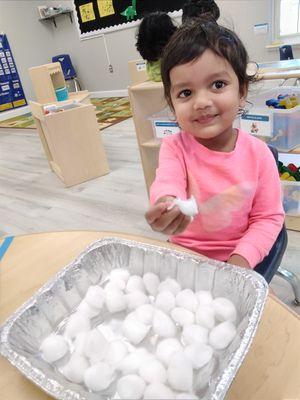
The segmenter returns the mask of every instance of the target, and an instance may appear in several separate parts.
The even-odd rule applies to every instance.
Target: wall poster
[[[17,69],[9,44],[7,37],[3,32],[0,35],[0,112],[19,107],[27,105],[27,103],[20,79],[18,73]]]
[[[139,24],[141,18],[147,13],[154,11],[162,11],[167,12],[172,16],[180,15],[179,12],[186,0],[74,0],[74,6],[77,17],[79,30],[81,39],[88,38],[94,36],[98,36],[108,32],[128,28]]]

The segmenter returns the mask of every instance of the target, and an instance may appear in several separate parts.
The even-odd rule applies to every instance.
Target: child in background
[[[281,200],[281,188],[276,164],[273,155],[264,142],[241,130],[232,128],[234,120],[244,106],[250,79],[246,72],[248,56],[243,44],[234,32],[218,25],[215,21],[199,20],[182,25],[172,37],[164,51],[161,68],[165,94],[168,103],[175,114],[182,132],[164,138],[160,150],[159,165],[150,193],[151,206],[145,215],[147,221],[154,230],[170,235],[170,241],[198,252],[211,258],[246,267],[254,268],[269,252],[283,225],[284,215]],[[199,213],[192,220],[180,212],[178,206],[170,207],[175,198],[187,199],[192,196],[196,199]]]
[[[157,82],[161,81],[160,65],[160,61],[163,49],[176,29],[176,28],[168,14],[164,12],[154,12],[145,16],[142,20],[138,30],[136,47],[143,59],[147,61],[147,73],[150,80]]]
[[[202,17],[207,18],[213,18],[216,22],[220,16],[220,11],[218,6],[214,0],[187,0],[187,2],[183,5],[182,10],[182,24],[194,18]]]

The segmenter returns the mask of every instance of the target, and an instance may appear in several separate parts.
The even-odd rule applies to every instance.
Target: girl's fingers
[[[160,218],[162,214],[166,211],[167,207],[167,205],[166,203],[160,202],[153,206],[145,213],[145,217],[148,223],[151,225],[158,219]]]
[[[187,216],[184,216],[184,217],[181,222],[178,226],[176,230],[173,234],[174,235],[180,234],[180,233],[184,232],[188,225],[189,225],[191,221],[191,217]]]
[[[163,232],[164,233],[170,235],[174,235],[178,228],[182,223],[185,217],[181,212],[180,215],[171,222],[166,228]]]
[[[182,214],[177,206],[172,209],[172,210],[164,212],[161,216],[161,217],[155,220],[151,225],[152,229],[161,232],[165,233],[166,228],[179,216]]]

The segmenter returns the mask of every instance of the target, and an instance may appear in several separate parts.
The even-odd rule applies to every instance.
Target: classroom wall
[[[62,1],[16,0],[1,0],[0,5],[0,29],[7,34],[27,98],[34,99],[33,89],[27,72],[29,67],[39,65],[50,62],[52,56],[63,53],[70,54],[74,65],[85,88],[91,91],[106,91],[126,89],[130,82],[127,61],[140,57],[135,49],[135,39],[136,27],[106,34],[106,39],[111,63],[115,72],[111,74],[108,70],[108,66],[103,39],[99,37],[80,42],[76,23],[71,24],[68,16],[57,16],[57,28],[50,22],[40,22],[37,9],[38,5],[56,5],[60,4],[72,6],[73,2],[68,0]],[[216,0],[220,8],[222,17],[220,21],[232,28],[239,34],[248,49],[251,59],[257,61],[270,61],[280,59],[278,50],[268,51],[265,47],[269,42],[269,35],[253,35],[253,25],[261,23],[271,23],[271,0]]]

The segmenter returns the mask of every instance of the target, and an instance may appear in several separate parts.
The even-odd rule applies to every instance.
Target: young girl
[[[163,50],[168,41],[177,28],[176,28],[168,14],[164,12],[155,12],[148,14],[143,18],[138,30],[136,47],[143,59],[147,61],[146,67],[149,79],[157,82],[161,80],[160,61]]]
[[[254,268],[268,253],[282,228],[284,216],[281,200],[281,187],[275,160],[267,145],[260,140],[241,130],[233,128],[233,121],[244,106],[250,79],[246,72],[248,60],[247,52],[236,34],[212,21],[199,20],[184,25],[174,34],[166,47],[162,61],[162,76],[166,98],[176,117],[181,129],[181,133],[164,138],[161,147],[158,167],[155,180],[151,188],[151,206],[145,216],[152,229],[170,235],[170,241],[198,252],[209,257],[245,267]],[[192,196],[196,199],[199,213],[193,220],[181,213],[178,206],[170,207],[175,198],[187,199]]]

